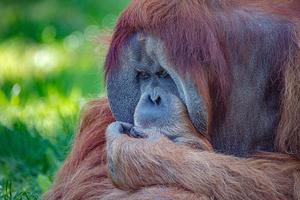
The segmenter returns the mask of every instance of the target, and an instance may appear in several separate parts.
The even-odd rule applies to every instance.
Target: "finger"
[[[132,130],[133,125],[129,123],[122,122],[121,125],[122,129],[122,133],[130,133],[131,128]]]
[[[127,126],[122,127],[122,122],[117,122],[119,121],[115,122],[114,122],[109,125],[106,130],[106,134],[108,138],[113,138],[122,136],[124,132],[125,132],[127,128],[126,128]]]
[[[135,127],[131,128],[130,132],[130,136],[137,138],[146,138],[147,136],[144,131],[141,130]]]

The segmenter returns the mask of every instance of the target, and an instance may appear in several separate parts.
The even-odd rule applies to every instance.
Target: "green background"
[[[36,199],[51,186],[55,172],[62,163],[69,150],[81,107],[90,99],[105,95],[102,67],[107,47],[106,37],[110,35],[117,17],[124,7],[128,4],[128,0],[47,0],[43,1],[31,0],[0,0],[0,7],[1,18],[0,23],[0,199]]]

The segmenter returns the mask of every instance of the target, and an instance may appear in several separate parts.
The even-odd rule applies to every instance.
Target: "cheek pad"
[[[135,72],[133,67],[125,63],[120,66],[116,69],[114,69],[108,74],[106,83],[107,87],[107,93],[110,107],[114,116],[116,120],[129,123],[133,123],[133,117],[135,109],[140,97],[140,89],[135,76]]]
[[[205,103],[201,95],[199,95],[197,89],[191,81],[185,81],[184,85],[184,89],[183,89],[186,96],[186,105],[188,110],[189,116],[197,130],[202,133],[205,133],[207,129],[208,114],[207,110],[205,106]]]

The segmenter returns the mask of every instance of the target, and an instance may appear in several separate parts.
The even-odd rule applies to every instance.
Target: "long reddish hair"
[[[227,30],[234,30],[235,24],[224,25],[224,19],[232,17],[230,10],[238,8],[245,10],[256,10],[281,20],[285,20],[291,24],[297,24],[300,8],[300,3],[296,1],[285,2],[285,4],[276,4],[276,1],[265,2],[259,1],[241,1],[193,0],[186,1],[176,0],[154,0],[150,1],[144,0],[133,0],[129,6],[122,14],[118,20],[112,40],[111,45],[106,58],[105,69],[106,76],[114,68],[118,66],[120,49],[132,34],[139,32],[144,33],[148,33],[164,42],[167,56],[176,71],[184,78],[191,78],[197,86],[200,93],[203,97],[208,111],[208,132],[210,132],[212,126],[216,126],[225,118],[226,108],[231,91],[232,79],[232,75],[228,56],[226,52],[228,52],[225,36]],[[283,72],[278,79],[286,85],[283,90],[282,103],[282,112],[284,116],[281,120],[277,141],[277,145],[281,151],[290,151],[291,146],[295,146],[295,141],[286,140],[286,135],[291,135],[300,144],[300,136],[295,130],[300,131],[300,122],[294,119],[292,124],[286,120],[291,118],[298,119],[294,111],[291,112],[290,103],[297,101],[297,94],[299,97],[300,91],[293,91],[293,97],[287,97],[291,95],[287,88],[295,88],[297,84],[295,78],[286,77],[289,75]],[[276,70],[282,71],[294,64],[287,62],[284,63],[280,60],[294,60],[290,58],[295,55],[287,55],[284,59],[277,48],[281,46],[292,45],[288,42],[279,40],[272,50],[274,57],[274,62]],[[250,38],[249,43],[243,44],[238,43],[234,45],[238,48],[239,45],[249,46],[245,48],[250,48],[252,35],[257,34],[250,31],[246,37]],[[299,38],[291,31],[282,30],[281,35],[289,34],[291,38]],[[245,23],[247,15],[239,15],[237,22]],[[232,37],[238,36],[239,32],[231,32]],[[300,108],[294,106],[292,110],[300,111]],[[287,132],[285,126],[288,126],[292,132]],[[286,79],[294,81],[291,83],[284,82]],[[298,149],[292,148],[299,154]],[[290,6],[296,9],[291,11]]]

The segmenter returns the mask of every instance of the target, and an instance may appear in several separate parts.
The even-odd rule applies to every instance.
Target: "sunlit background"
[[[48,189],[53,180],[53,175],[64,159],[69,149],[79,115],[80,109],[84,103],[90,99],[105,95],[102,68],[106,47],[102,42],[104,36],[111,32],[118,15],[127,4],[129,0],[46,0],[42,1],[34,0],[0,0],[0,7],[0,139],[0,199],[38,199],[42,193]]]

